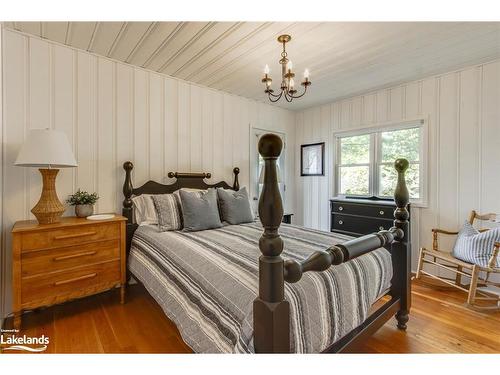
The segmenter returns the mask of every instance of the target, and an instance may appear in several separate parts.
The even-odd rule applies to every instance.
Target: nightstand
[[[293,213],[285,213],[283,216],[282,222],[287,224],[291,224]]]
[[[125,283],[126,279],[125,228],[127,218],[117,215],[111,219],[96,221],[74,217],[63,217],[59,223],[42,225],[35,221],[17,221],[12,230],[13,276],[13,294],[14,328],[20,329],[22,310],[47,306],[98,293],[119,286],[121,287],[121,302],[124,303]]]

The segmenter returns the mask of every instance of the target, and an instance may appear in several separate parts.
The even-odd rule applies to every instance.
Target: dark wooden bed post
[[[123,202],[122,215],[128,219],[128,223],[132,223],[132,209],[133,203],[131,198],[133,193],[133,187],[131,177],[131,172],[133,168],[133,162],[128,161],[123,164],[123,168],[125,171],[125,179],[123,187],[123,193],[125,198]]]
[[[403,239],[397,239],[390,245],[393,267],[393,277],[391,285],[391,295],[400,299],[400,308],[396,314],[397,327],[402,330],[406,330],[411,304],[411,253],[409,223],[409,214],[407,207],[409,200],[409,195],[404,176],[405,172],[409,166],[407,159],[396,159],[394,166],[398,174],[397,184],[394,195],[394,199],[397,207],[394,213],[394,227],[403,231],[404,235]]]
[[[260,220],[264,228],[264,232],[259,241],[259,247],[262,254],[259,259],[259,295],[255,300],[253,306],[254,338],[255,353],[290,353],[289,322],[289,304],[284,298],[284,261],[280,254],[283,249],[283,241],[278,232],[283,216],[283,207],[277,179],[276,161],[282,150],[283,146],[281,138],[273,134],[265,134],[259,141],[258,150],[264,161],[265,167],[263,190],[260,197],[258,209]]]
[[[239,182],[239,178],[238,176],[240,172],[240,170],[238,167],[234,167],[233,170],[234,177],[233,186],[233,190],[238,191],[240,187]]]

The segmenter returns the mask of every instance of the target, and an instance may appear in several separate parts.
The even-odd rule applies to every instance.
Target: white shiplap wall
[[[136,187],[150,179],[169,182],[165,177],[169,171],[201,171],[212,172],[212,181],[232,181],[232,168],[237,165],[241,168],[240,181],[242,186],[249,185],[250,126],[285,132],[289,143],[295,144],[294,133],[295,125],[293,112],[193,84],[48,41],[3,29],[3,133],[3,193],[1,200],[3,207],[2,278],[3,284],[2,301],[5,314],[10,311],[10,280],[11,276],[10,229],[15,221],[32,218],[30,210],[39,198],[41,187],[41,179],[37,170],[14,167],[13,163],[29,129],[48,128],[63,130],[68,136],[79,164],[78,168],[61,170],[57,180],[58,195],[63,198],[78,188],[97,192],[101,197],[97,205],[97,212],[121,212],[124,161],[131,160],[135,164],[133,182]],[[294,194],[294,148],[289,148],[287,159],[287,211],[293,212]]]
[[[333,194],[333,178],[332,174],[334,162],[332,150],[333,132],[339,129],[348,129],[423,117],[428,123],[428,208],[412,208],[412,241],[414,266],[419,246],[431,246],[431,228],[438,227],[454,229],[459,227],[467,217],[471,209],[500,213],[500,201],[498,190],[500,183],[500,59],[492,62],[378,91],[302,111],[296,114],[296,162],[299,169],[301,144],[326,141],[326,177],[296,177],[296,221],[310,228],[329,229],[329,199]],[[443,245],[450,247],[453,242],[443,238]]]

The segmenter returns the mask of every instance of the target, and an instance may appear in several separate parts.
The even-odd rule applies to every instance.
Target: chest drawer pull
[[[94,235],[98,233],[94,231],[90,232],[84,232],[75,234],[67,235],[55,236],[54,239],[56,240],[60,240],[67,239],[76,238]]]
[[[341,221],[340,219],[338,222],[339,225],[342,225],[343,223],[342,219]]]
[[[97,273],[93,273],[91,274],[90,274],[74,278],[65,280],[58,281],[54,282],[54,286],[57,286],[66,284],[79,281],[88,279],[96,277]]]
[[[339,206],[338,210],[341,211],[343,211],[343,206]]]
[[[385,212],[382,210],[380,211],[379,212],[380,215],[384,215]]]
[[[55,257],[54,256],[53,261],[59,261],[71,259],[89,255],[94,255],[98,252],[94,251],[88,251],[86,252],[82,252],[80,253],[63,256]]]
[[[384,230],[384,228],[385,227],[381,226],[379,228],[380,231]]]

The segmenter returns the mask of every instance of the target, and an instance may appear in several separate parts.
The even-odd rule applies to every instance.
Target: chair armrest
[[[488,262],[488,267],[491,268],[495,268],[496,266],[496,259],[500,252],[500,244],[499,242],[495,242],[494,247],[494,249],[491,257]]]
[[[433,242],[432,246],[433,250],[438,251],[439,251],[438,240],[438,233],[442,234],[451,235],[457,235],[458,233],[459,232],[454,232],[441,229],[437,228],[433,228],[432,230],[431,228],[433,235]]]
[[[433,228],[432,231],[434,233],[439,233],[449,235],[456,235],[460,232],[454,232],[441,229],[435,228]]]

